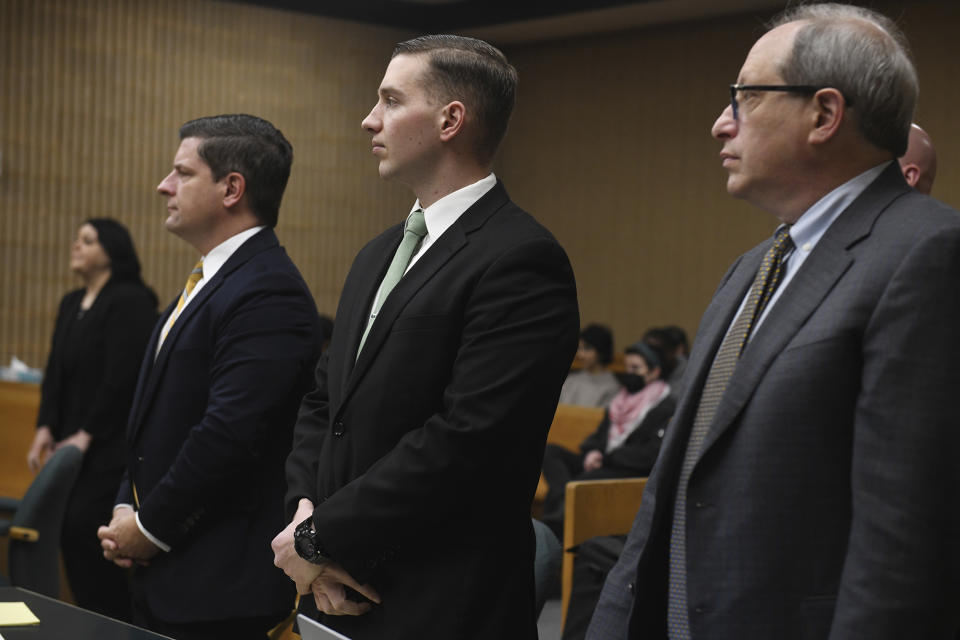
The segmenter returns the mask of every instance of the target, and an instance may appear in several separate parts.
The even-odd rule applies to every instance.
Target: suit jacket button
[[[334,426],[333,435],[336,437],[342,437],[344,433],[344,425],[342,421],[337,421]]]
[[[629,584],[628,582],[627,588],[630,593],[634,593],[636,588],[634,582],[630,582]]]

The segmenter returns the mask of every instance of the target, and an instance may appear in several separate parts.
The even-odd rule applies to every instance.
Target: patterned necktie
[[[416,209],[407,217],[403,238],[381,283],[376,301],[370,315],[358,348],[357,357],[359,357],[371,328],[385,300],[404,274],[412,258],[427,232],[423,209]]]
[[[162,344],[178,318],[190,294],[203,277],[202,260],[196,263],[187,280],[179,298],[178,302],[171,319],[161,337],[160,343]]]
[[[756,320],[762,313],[781,280],[786,262],[785,255],[793,246],[789,233],[789,226],[783,225],[775,234],[773,244],[764,257],[751,287],[746,303],[723,340],[705,382],[681,470],[674,507],[669,557],[668,602],[668,637],[672,640],[689,640],[691,635],[689,627],[686,558],[686,504],[688,480],[728,383]]]

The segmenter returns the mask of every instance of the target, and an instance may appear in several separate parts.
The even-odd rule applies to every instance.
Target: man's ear
[[[245,193],[245,179],[243,175],[237,172],[230,172],[223,180],[225,187],[223,203],[225,207],[229,208],[239,203]]]
[[[920,177],[920,168],[915,164],[909,163],[911,164],[902,165],[901,168],[905,179],[909,186],[915,187]]]
[[[833,88],[825,88],[820,90],[815,94],[813,102],[815,110],[814,114],[815,118],[814,125],[809,135],[808,139],[811,144],[822,144],[833,138],[846,118],[847,104],[841,92]]]
[[[446,142],[452,139],[460,133],[464,125],[466,109],[463,103],[459,101],[453,101],[444,106],[441,113],[440,134],[442,141]]]

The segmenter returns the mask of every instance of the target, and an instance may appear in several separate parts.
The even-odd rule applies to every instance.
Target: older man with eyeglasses
[[[960,432],[954,400],[960,379],[960,214],[907,186],[895,158],[904,154],[918,92],[917,77],[902,34],[891,21],[874,12],[847,5],[823,4],[788,9],[752,47],[730,92],[731,102],[713,125],[729,193],[771,213],[780,223],[773,238],[741,256],[725,275],[702,320],[686,373],[686,384],[622,556],[608,577],[587,637],[595,639],[849,639],[954,638],[960,623]]]

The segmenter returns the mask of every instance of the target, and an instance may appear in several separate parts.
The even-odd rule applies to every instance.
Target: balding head
[[[935,148],[929,135],[918,125],[912,124],[910,129],[908,147],[906,152],[899,160],[906,181],[919,192],[926,194],[931,192],[933,183],[936,176],[937,162]]]

